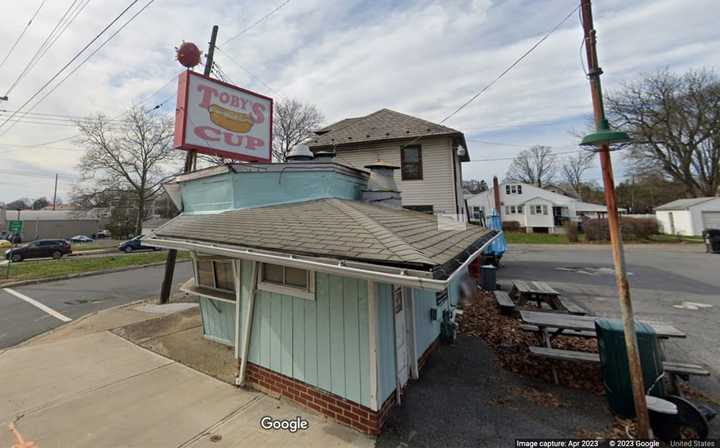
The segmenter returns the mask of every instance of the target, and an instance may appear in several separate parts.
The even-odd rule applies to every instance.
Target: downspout
[[[247,361],[250,343],[250,339],[252,327],[253,313],[257,288],[258,266],[258,262],[253,262],[250,293],[248,300],[248,304],[244,320],[243,331],[243,337],[240,364],[240,369],[237,378],[237,386],[245,386],[245,382],[247,365]],[[240,342],[236,341],[236,345]]]
[[[451,138],[451,160],[453,175],[454,184],[453,186],[455,201],[456,215],[459,215],[460,213],[458,193],[458,181],[456,167],[456,158],[457,156],[456,151]]]

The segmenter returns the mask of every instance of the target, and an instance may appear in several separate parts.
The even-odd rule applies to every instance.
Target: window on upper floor
[[[511,189],[510,185],[506,185],[505,190],[506,190],[506,194],[511,194]]]
[[[522,185],[517,185],[517,194],[522,194]]]
[[[512,185],[511,188],[511,193],[513,194],[517,193],[517,187],[516,185]]]
[[[521,205],[517,206],[517,212],[518,214],[522,214],[523,212],[523,207],[524,206]]]
[[[401,180],[423,180],[422,154],[421,145],[409,145],[401,148]]]

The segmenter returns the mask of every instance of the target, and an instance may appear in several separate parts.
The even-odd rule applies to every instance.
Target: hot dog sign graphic
[[[185,71],[179,76],[175,132],[175,148],[241,160],[263,162],[271,162],[273,99],[190,71]]]

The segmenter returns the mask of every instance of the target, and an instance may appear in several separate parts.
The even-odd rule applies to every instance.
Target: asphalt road
[[[713,375],[708,381],[700,378],[691,380],[709,388],[715,397],[720,398],[720,255],[705,253],[704,246],[699,244],[666,244],[662,245],[625,245],[625,251],[633,304],[637,318],[670,323],[687,334],[687,339],[670,339],[665,345],[666,357],[672,360],[699,363],[708,366]],[[503,260],[503,266],[498,272],[498,281],[517,279],[546,281],[559,291],[600,316],[619,317],[620,313],[610,247],[603,245],[512,245]]]
[[[150,267],[101,275],[23,286],[7,290],[0,287],[0,349],[12,346],[29,338],[54,328],[64,323],[63,317],[74,320],[89,313],[152,296],[158,296],[163,274],[164,266]],[[191,266],[189,262],[181,262],[176,267],[173,287],[174,291],[191,276]]]

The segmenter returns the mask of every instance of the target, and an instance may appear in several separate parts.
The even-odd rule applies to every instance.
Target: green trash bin
[[[603,383],[610,408],[615,414],[625,418],[631,418],[635,417],[634,403],[625,343],[623,321],[615,319],[597,319],[595,323]],[[661,397],[665,396],[662,381],[657,381],[663,373],[662,354],[654,329],[648,325],[635,320],[635,326],[644,380],[645,390],[651,395]]]

